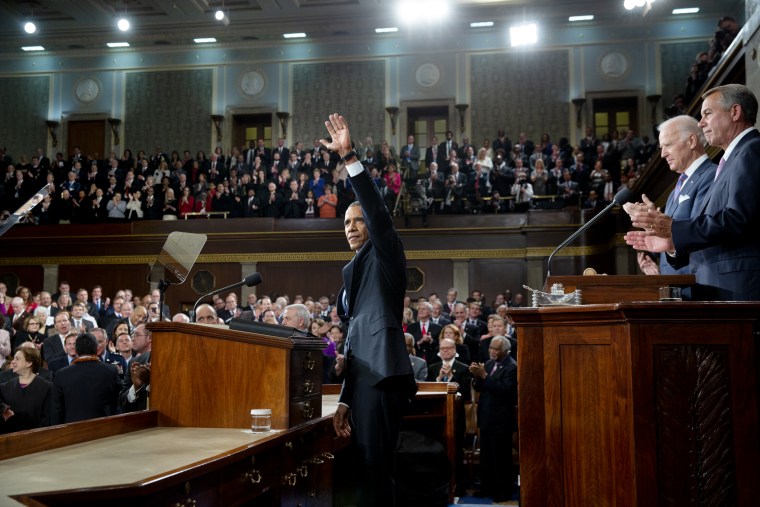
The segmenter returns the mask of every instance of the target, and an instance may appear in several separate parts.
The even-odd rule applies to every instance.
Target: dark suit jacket
[[[114,366],[97,361],[90,361],[79,363],[75,363],[58,371],[53,382],[52,411],[52,424],[60,424],[107,416],[116,414],[116,405],[120,384],[117,372]]]
[[[70,365],[67,353],[63,352],[55,355],[48,363],[48,368],[53,374],[53,376],[60,370]]]
[[[347,375],[339,400],[350,406],[353,394],[352,377],[362,377],[367,384],[374,386],[388,378],[408,376],[411,383],[410,389],[414,389],[413,373],[406,348],[401,322],[403,302],[406,289],[406,263],[403,245],[381,195],[366,170],[349,179],[362,206],[363,216],[370,238],[343,269],[344,286],[338,296],[338,314],[348,317],[350,323],[346,340],[348,348],[347,369],[354,371]],[[343,307],[344,292],[348,303],[348,308]]]
[[[686,220],[696,217],[713,182],[717,165],[707,158],[690,176],[680,190],[678,196],[674,195],[675,190],[669,195],[664,212],[675,220]],[[678,269],[673,268],[667,261],[667,254],[662,253],[660,260],[660,271],[662,275],[673,274],[687,274],[692,272],[691,267],[685,266]]]
[[[700,207],[699,215],[689,220],[674,220],[672,227],[672,236],[677,252],[676,259],[670,259],[676,268],[691,263],[695,271],[697,283],[693,292],[694,299],[727,301],[760,300],[760,237],[757,233],[760,223],[760,200],[756,197],[760,184],[760,173],[757,169],[757,162],[760,158],[760,134],[754,128],[738,142]]]
[[[428,364],[432,364],[440,359],[435,355],[438,351],[438,341],[442,326],[429,321],[428,324],[427,331],[433,340],[431,344],[418,345],[417,343],[422,337],[420,322],[414,322],[407,327],[407,332],[413,336],[415,341],[415,346],[417,350],[417,356],[426,360]]]
[[[517,364],[510,356],[506,356],[497,366],[496,373],[490,374],[495,362],[491,360],[485,363],[485,369],[488,375],[485,379],[475,378],[473,385],[476,391],[480,392],[477,411],[478,421],[478,426],[481,430],[512,433],[516,427],[515,408],[517,400]]]
[[[147,409],[148,390],[144,387],[136,393],[137,397],[131,404],[128,400],[127,394],[132,386],[131,370],[133,363],[144,364],[150,363],[150,351],[139,356],[133,356],[129,361],[127,371],[125,373],[121,391],[119,395],[119,406],[122,412],[125,413]]]
[[[457,390],[462,396],[462,402],[469,402],[471,398],[471,392],[470,388],[472,380],[472,375],[469,370],[468,365],[455,359],[452,368],[452,376],[448,380],[448,382],[456,382],[459,386]],[[439,361],[429,366],[428,371],[428,381],[435,382],[441,371],[444,362]]]
[[[65,353],[60,336],[56,331],[55,333],[44,340],[42,348],[43,359],[48,362],[56,355],[60,353]]]

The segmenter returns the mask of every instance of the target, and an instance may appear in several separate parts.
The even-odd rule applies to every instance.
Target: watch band
[[[352,149],[352,150],[345,155],[346,156],[341,157],[341,160],[345,165],[349,159],[356,157],[358,161],[358,154],[355,149]]]

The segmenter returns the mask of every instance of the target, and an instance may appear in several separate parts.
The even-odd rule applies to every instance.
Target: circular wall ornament
[[[76,99],[84,103],[88,103],[94,101],[100,95],[101,89],[100,83],[96,79],[89,77],[78,80],[75,86],[74,91]]]
[[[625,77],[628,73],[630,69],[630,65],[628,57],[620,51],[613,51],[605,54],[600,58],[599,67],[602,75],[611,79],[619,79]]]
[[[441,71],[437,65],[430,63],[425,63],[418,67],[415,74],[416,80],[419,85],[426,88],[435,86],[439,82],[441,75]]]
[[[257,95],[263,91],[265,84],[265,79],[262,73],[255,71],[248,71],[241,76],[240,87],[244,94],[251,96]]]

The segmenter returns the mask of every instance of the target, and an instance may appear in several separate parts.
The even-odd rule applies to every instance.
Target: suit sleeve
[[[673,222],[672,229],[673,241],[679,254],[686,253],[721,244],[735,245],[737,241],[744,242],[755,236],[760,218],[760,202],[757,198],[757,190],[760,186],[760,171],[756,171],[756,162],[760,157],[760,141],[754,139],[749,146],[731,155],[736,158],[728,169],[728,181],[717,183],[727,185],[727,188],[714,187],[714,191],[728,192],[728,198],[724,206],[713,214],[702,214],[690,220],[678,220]]]

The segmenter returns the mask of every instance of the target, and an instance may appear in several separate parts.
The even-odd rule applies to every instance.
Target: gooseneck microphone
[[[203,295],[197,300],[193,308],[192,317],[193,315],[193,321],[197,308],[202,300],[207,297],[215,295],[244,285],[251,287],[258,285],[262,282],[262,278],[259,272],[255,272],[250,274],[240,281],[230,285],[213,291]]]
[[[557,252],[566,246],[594,224],[603,216],[607,214],[613,207],[620,206],[625,203],[631,198],[632,194],[631,190],[627,187],[624,187],[614,196],[612,202],[583,225],[575,232],[554,249],[547,261],[547,280],[550,275],[552,259]]]

